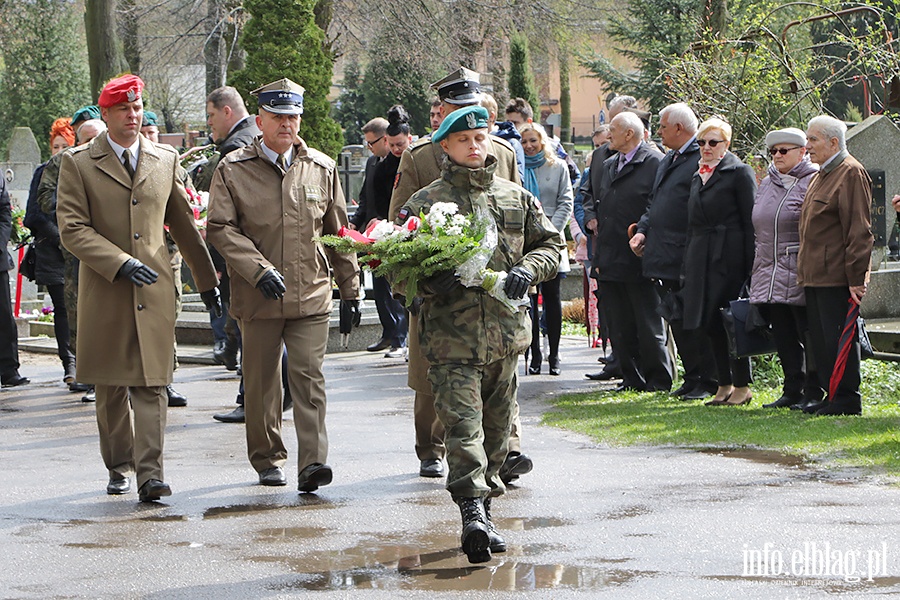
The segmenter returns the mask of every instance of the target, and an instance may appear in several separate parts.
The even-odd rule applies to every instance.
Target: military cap
[[[260,108],[272,113],[278,114],[299,115],[303,114],[303,95],[306,89],[287,78],[270,83],[252,91],[252,95],[257,96]]]
[[[436,91],[441,101],[457,105],[468,105],[477,104],[480,100],[480,74],[460,66],[459,68],[442,79],[429,86]]]
[[[488,121],[489,115],[485,108],[476,105],[456,110],[452,112],[442,121],[441,125],[431,138],[432,142],[437,143],[446,138],[449,134],[462,131],[488,128]]]
[[[141,99],[144,86],[144,82],[137,76],[128,74],[110,80],[104,87],[98,100],[98,105],[102,108],[108,108],[117,104],[125,102],[133,102]]]
[[[158,117],[156,113],[152,111],[145,110],[143,113],[142,127],[154,126],[158,126]]]
[[[101,119],[101,112],[98,106],[94,105],[89,105],[78,109],[73,115],[71,121],[71,125],[74,129],[80,123],[88,120]]]

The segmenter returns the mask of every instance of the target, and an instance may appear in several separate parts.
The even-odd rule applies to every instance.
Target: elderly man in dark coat
[[[683,103],[675,103],[660,110],[660,124],[658,130],[663,142],[670,150],[660,164],[656,174],[649,207],[638,223],[636,233],[629,242],[636,256],[641,256],[644,277],[658,282],[657,291],[663,306],[661,312],[669,323],[685,371],[683,384],[671,394],[686,400],[702,399],[712,394],[717,387],[712,355],[706,338],[695,330],[685,330],[682,326],[681,301],[681,273],[688,227],[688,213],[687,208],[693,174],[697,171],[700,154],[696,139],[698,120],[689,106]]]
[[[672,367],[666,348],[663,322],[657,311],[659,299],[652,282],[642,275],[641,260],[630,250],[628,230],[641,217],[647,208],[653,184],[662,156],[655,147],[643,142],[644,126],[634,113],[623,112],[613,118],[610,127],[610,147],[619,153],[606,160],[597,170],[599,186],[591,189],[592,202],[585,204],[585,221],[596,220],[597,233],[592,265],[610,321],[610,334],[623,374],[623,381],[618,390],[632,389],[653,391],[670,389],[672,381]]]

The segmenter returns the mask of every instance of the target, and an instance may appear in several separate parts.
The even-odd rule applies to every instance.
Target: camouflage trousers
[[[79,268],[80,261],[72,254],[60,245],[64,259],[64,303],[68,318],[70,334],[70,347],[74,350],[76,348],[77,334],[77,311]]]
[[[499,470],[506,456],[517,390],[517,355],[513,355],[484,366],[452,364],[431,364],[427,375],[434,391],[436,412],[445,429],[445,440],[448,468],[447,490],[455,497],[494,497],[505,493],[505,487],[499,476]]]

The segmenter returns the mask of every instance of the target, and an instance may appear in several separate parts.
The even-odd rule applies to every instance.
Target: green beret
[[[95,105],[88,105],[77,110],[73,115],[71,122],[71,126],[74,128],[79,122],[101,118],[101,110]]]
[[[487,110],[480,106],[470,106],[452,112],[446,116],[438,129],[432,136],[432,142],[438,143],[447,137],[449,134],[462,131],[487,128],[489,115]]]
[[[153,126],[158,126],[158,118],[155,112],[145,110],[143,113],[142,127]]]

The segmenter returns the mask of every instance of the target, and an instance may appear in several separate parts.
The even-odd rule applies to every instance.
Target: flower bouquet
[[[202,231],[207,228],[208,214],[208,207],[209,193],[205,191],[197,191],[186,185],[186,191],[189,197],[191,207],[193,211],[195,224],[198,230]]]
[[[407,307],[417,294],[422,281],[442,271],[454,270],[459,276],[461,283],[467,287],[479,287],[514,310],[528,301],[511,301],[502,289],[507,273],[492,271],[486,267],[497,245],[497,228],[490,215],[485,213],[458,215],[458,206],[453,203],[434,203],[427,214],[410,217],[402,227],[383,220],[373,221],[364,233],[342,227],[337,235],[322,236],[316,240],[341,253],[358,253],[366,267],[378,276],[390,275],[394,282],[405,288]]]

